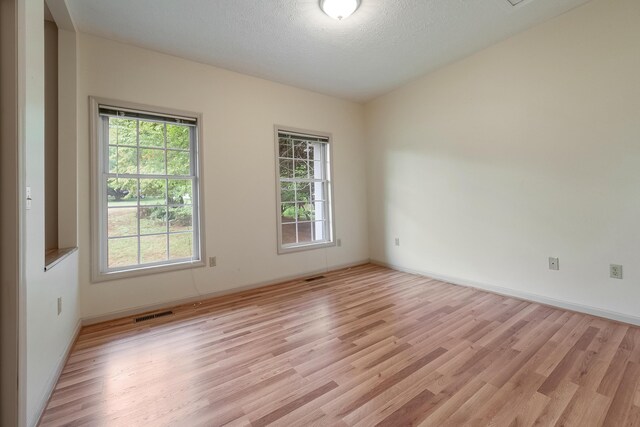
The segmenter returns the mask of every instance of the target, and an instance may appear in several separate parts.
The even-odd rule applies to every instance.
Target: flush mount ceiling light
[[[354,13],[358,8],[360,4],[360,0],[320,0],[320,8],[329,16],[335,19],[340,20],[344,19],[348,17]]]

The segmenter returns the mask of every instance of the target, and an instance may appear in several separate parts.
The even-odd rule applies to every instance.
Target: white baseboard
[[[477,282],[443,275],[436,273],[416,270],[372,259],[370,263],[408,273],[431,278],[452,284],[460,286],[473,288],[501,295],[538,303],[559,308],[591,315],[621,322],[633,325],[640,326],[640,317],[625,314],[580,304],[545,296],[502,287]]]
[[[186,304],[194,303],[208,299],[272,285],[289,281],[296,280],[319,274],[342,269],[361,265],[369,263],[369,259],[365,259],[360,261],[332,266],[329,268],[325,268],[309,271],[302,274],[287,276],[239,287],[208,293],[198,295],[191,297],[168,301],[156,304],[146,305],[118,311],[101,315],[86,317],[82,319],[82,326],[86,326],[94,324],[132,316],[148,312],[166,309]]]
[[[60,359],[53,374],[46,385],[46,391],[38,410],[38,417],[37,415],[35,426],[39,425],[43,414],[51,398],[56,385],[67,362],[72,349],[78,338],[82,325],[81,319],[77,321],[71,340],[67,344],[63,355]]]

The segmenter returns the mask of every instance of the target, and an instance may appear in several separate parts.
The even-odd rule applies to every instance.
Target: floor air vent
[[[311,282],[326,278],[324,277],[326,276],[321,275],[320,276],[316,276],[305,279],[305,282]]]
[[[147,315],[146,315],[136,318],[135,319],[135,323],[146,321],[157,318],[171,315],[174,313],[171,311],[167,311],[163,312],[155,313]]]

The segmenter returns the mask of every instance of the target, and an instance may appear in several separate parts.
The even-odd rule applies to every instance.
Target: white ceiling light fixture
[[[320,8],[329,16],[335,19],[340,20],[347,18],[351,15],[357,10],[360,5],[361,0],[320,0]]]

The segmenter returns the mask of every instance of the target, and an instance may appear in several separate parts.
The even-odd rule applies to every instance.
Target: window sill
[[[312,244],[283,247],[284,246],[278,246],[278,254],[280,255],[311,250],[332,247],[337,246],[335,241],[330,242],[314,243]]]
[[[45,265],[44,270],[45,272],[51,270],[55,266],[74,252],[78,250],[78,247],[72,247],[68,248],[61,248],[47,249],[45,252]]]
[[[134,268],[126,270],[116,271],[111,272],[94,274],[92,278],[92,283],[96,283],[108,281],[138,277],[181,270],[204,267],[206,263],[202,260],[198,260],[196,261],[188,261],[171,264]]]

